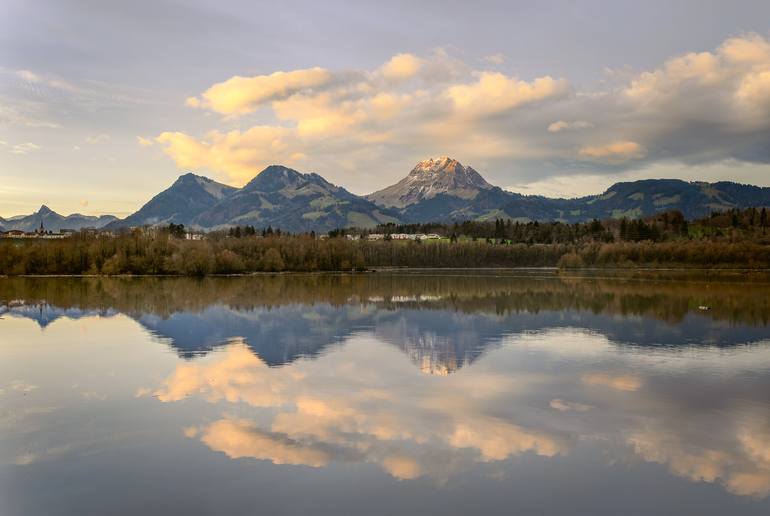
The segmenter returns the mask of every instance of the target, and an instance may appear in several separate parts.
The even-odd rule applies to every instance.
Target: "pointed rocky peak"
[[[446,156],[445,156],[443,157],[426,159],[417,163],[412,172],[436,172],[440,171],[449,172],[465,168],[456,160]]]
[[[214,181],[206,177],[195,174],[191,172],[189,172],[179,176],[176,181],[172,185],[172,187],[179,186],[193,186],[197,184],[211,183],[215,183]]]
[[[404,179],[389,187],[369,195],[368,199],[384,206],[402,208],[426,199],[430,199],[440,194],[467,199],[474,199],[481,190],[488,190],[494,188],[480,174],[470,167],[466,167],[456,160],[448,157],[441,157],[420,161]]]
[[[222,199],[237,189],[235,188],[215,181],[207,177],[188,172],[178,177],[168,190],[174,190],[189,191],[191,189],[203,189],[210,195],[216,199]]]
[[[307,180],[303,174],[290,168],[280,165],[271,165],[261,172],[242,188],[242,191],[253,191],[272,192],[277,191],[289,186],[294,186]]]
[[[54,214],[55,212],[45,205],[41,205],[41,206],[37,212],[37,214],[41,215],[45,215]]]
[[[454,187],[462,187],[467,186],[484,189],[493,188],[477,171],[470,167],[463,166],[459,161],[445,156],[445,157],[434,158],[420,161],[408,175],[416,179],[424,180],[426,176],[430,176],[433,180],[440,181],[449,181]]]

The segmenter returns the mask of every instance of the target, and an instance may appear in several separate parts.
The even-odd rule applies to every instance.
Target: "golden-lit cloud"
[[[253,111],[266,102],[287,98],[294,94],[313,89],[328,84],[332,79],[332,73],[322,68],[317,67],[286,72],[280,71],[267,75],[261,75],[250,77],[244,77],[236,76],[212,86],[202,94],[200,99],[188,98],[186,104],[191,107],[204,107],[225,115],[238,115],[248,113]]]
[[[480,451],[482,459],[486,461],[506,459],[512,455],[528,451],[532,451],[541,456],[551,457],[567,450],[554,438],[539,432],[530,431],[509,423],[492,419],[479,419],[475,420],[467,420],[457,425],[448,440],[451,445],[458,448],[475,448]]]
[[[409,79],[417,75],[421,68],[423,60],[412,54],[406,53],[401,53],[394,56],[389,60],[380,68],[380,72],[386,79],[390,80],[399,81]]]
[[[170,130],[155,139],[179,167],[210,172],[241,185],[270,163],[299,166],[300,160],[331,180],[356,191],[386,185],[403,172],[382,169],[395,155],[403,168],[428,156],[449,154],[483,169],[494,183],[532,185],[527,193],[541,193],[538,185],[552,177],[587,173],[585,168],[593,165],[595,174],[648,170],[651,164],[716,164],[731,160],[770,164],[770,152],[765,144],[770,131],[770,43],[761,36],[750,34],[728,39],[713,51],[694,52],[672,57],[651,70],[615,72],[619,82],[602,91],[577,92],[566,79],[551,75],[528,79],[488,70],[479,70],[441,48],[426,56],[404,53],[394,55],[379,68],[333,71],[318,67],[247,77],[232,77],[185,101],[187,105],[232,117],[259,111],[260,124],[231,131],[232,125],[199,135]],[[497,64],[502,56],[491,56],[484,62]],[[516,169],[516,177],[500,180]],[[699,138],[688,137],[696,130]]]
[[[274,102],[273,107],[276,117],[280,120],[288,120],[296,122],[296,133],[301,137],[345,135],[365,119],[367,115],[361,108],[359,102],[347,101],[336,101],[329,92],[313,96],[295,95],[281,101]]]
[[[492,72],[482,72],[474,83],[450,86],[446,91],[456,110],[475,116],[491,114],[506,111],[521,105],[531,103],[549,98],[565,96],[569,91],[569,84],[564,79],[554,79],[548,76],[542,77],[529,82],[506,76],[500,73]]]
[[[276,126],[254,126],[244,132],[236,130],[225,133],[214,131],[208,133],[204,139],[197,139],[182,132],[163,132],[155,140],[164,147],[165,152],[171,157],[180,169],[198,169],[203,168],[220,173],[231,181],[242,184],[252,178],[267,165],[278,163],[290,165],[302,158],[302,154],[296,150],[296,146],[292,144],[293,135],[291,130]]]
[[[579,150],[579,155],[585,158],[596,161],[604,161],[610,163],[621,163],[630,160],[635,160],[643,158],[646,153],[646,149],[638,143],[631,141],[622,140],[616,141],[606,144],[595,146],[591,145],[583,147]]]
[[[409,480],[417,478],[423,474],[422,468],[420,465],[414,458],[406,456],[390,456],[384,458],[382,461],[382,465],[383,469],[396,478],[403,480]]]
[[[662,102],[678,98],[696,88],[704,92],[713,91],[723,91],[727,100],[733,96],[740,99],[765,100],[770,96],[770,85],[766,81],[766,74],[770,69],[770,42],[754,33],[746,36],[727,39],[715,52],[690,53],[667,60],[663,66],[655,70],[639,74],[624,91],[629,98],[646,104]]]
[[[152,139],[143,137],[142,136],[138,136],[136,137],[138,145],[146,147],[150,146],[154,143]]]
[[[270,461],[276,464],[304,465],[314,467],[320,467],[326,465],[329,461],[328,454],[320,450],[305,446],[299,443],[269,435],[261,431],[250,421],[223,419],[213,423],[203,430],[201,440],[213,450],[222,452],[231,458],[239,458],[248,457]]]
[[[758,435],[745,433],[737,437],[746,447],[742,450],[727,450],[685,442],[679,436],[648,430],[633,433],[628,439],[636,454],[649,462],[665,464],[673,474],[697,482],[722,483],[728,491],[736,495],[763,498],[770,494],[770,461],[767,456],[769,443],[768,434],[759,433]]]
[[[173,373],[154,394],[161,402],[174,402],[196,394],[211,402],[223,400],[230,402],[242,401],[257,407],[267,407],[280,405],[284,400],[283,389],[292,381],[293,377],[278,374],[257,357],[243,344],[232,344],[223,356],[206,364],[188,363],[180,364]]]

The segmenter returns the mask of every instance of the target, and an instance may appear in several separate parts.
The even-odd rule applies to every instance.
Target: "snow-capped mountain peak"
[[[456,160],[446,156],[420,161],[405,178],[393,185],[370,195],[368,198],[378,204],[395,207],[403,207],[419,202],[424,199],[430,199],[440,194],[444,194],[465,199],[473,199],[478,195],[479,191],[494,188],[481,175],[472,168],[464,166]]]

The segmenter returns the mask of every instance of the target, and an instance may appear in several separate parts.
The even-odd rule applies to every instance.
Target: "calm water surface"
[[[0,279],[0,515],[380,514],[770,514],[770,283],[763,277],[570,277],[539,273],[391,274],[192,279]]]

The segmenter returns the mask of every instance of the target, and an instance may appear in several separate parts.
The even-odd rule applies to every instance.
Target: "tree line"
[[[0,242],[0,275],[60,274],[131,275],[180,275],[193,276],[290,271],[361,271],[378,267],[426,267],[449,268],[500,267],[650,267],[663,266],[713,268],[770,268],[770,240],[766,210],[748,209],[719,213],[697,221],[688,222],[677,212],[667,212],[648,219],[593,221],[578,224],[523,222],[505,220],[443,224],[385,225],[371,232],[437,233],[448,237],[441,241],[349,240],[345,231],[334,232],[331,238],[318,238],[313,234],[291,235],[272,228],[236,227],[207,234],[204,240],[186,240],[186,229],[180,225],[124,231],[116,235],[82,232],[61,240],[26,240],[4,239]]]

